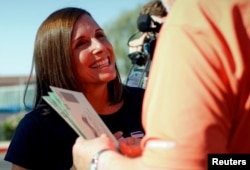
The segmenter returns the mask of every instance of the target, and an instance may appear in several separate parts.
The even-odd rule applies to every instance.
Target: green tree
[[[129,39],[134,33],[138,31],[137,26],[137,19],[139,15],[139,12],[142,7],[142,5],[138,5],[135,9],[127,11],[123,11],[120,16],[118,16],[115,20],[110,22],[110,23],[104,25],[104,29],[108,38],[112,44],[115,52],[118,67],[119,71],[121,74],[122,78],[126,78],[127,75],[130,67],[132,65],[130,60],[128,57],[128,47],[127,43]]]

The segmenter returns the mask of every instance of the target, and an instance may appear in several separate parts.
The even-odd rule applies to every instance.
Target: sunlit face
[[[73,52],[73,59],[75,64],[76,70],[80,78],[81,83],[84,83],[85,87],[89,85],[94,84],[106,83],[116,78],[115,59],[113,49],[111,45],[107,39],[104,32],[94,20],[91,16],[87,15],[82,15],[75,24],[74,29],[72,35],[72,39],[71,48]]]

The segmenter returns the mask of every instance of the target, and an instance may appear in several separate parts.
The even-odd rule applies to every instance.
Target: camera
[[[161,25],[160,23],[154,21],[149,14],[142,14],[144,15],[140,15],[137,21],[137,26],[139,31],[134,34],[130,37],[128,41],[128,45],[130,49],[130,53],[128,54],[128,58],[132,61],[132,66],[129,71],[126,81],[126,85],[134,87],[138,87],[145,88],[146,86],[147,79],[149,72],[150,64],[153,58],[153,55],[155,47],[157,36],[160,29]]]

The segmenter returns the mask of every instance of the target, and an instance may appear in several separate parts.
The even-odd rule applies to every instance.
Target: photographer
[[[132,66],[128,75],[126,83],[128,86],[139,87],[145,88],[148,75],[149,69],[153,54],[157,35],[160,29],[161,25],[164,21],[167,15],[167,12],[161,1],[157,0],[158,1],[154,1],[147,3],[149,4],[144,5],[140,12],[140,14],[137,20],[137,26],[139,31],[131,36],[128,42],[129,52],[128,56],[132,62]],[[138,38],[138,34],[140,34],[139,36]],[[133,38],[137,36],[137,38]]]
[[[145,39],[150,38],[148,35],[150,32],[152,28],[156,28],[156,26],[153,22],[152,25],[149,25],[149,23],[145,22],[146,15],[149,15],[150,19],[154,20],[153,21],[158,23],[161,24],[163,23],[167,15],[167,12],[161,1],[157,0],[155,1],[149,2],[149,3],[143,6],[141,10],[139,15],[137,25],[140,32],[141,30],[142,34],[140,38],[139,36],[139,38],[129,42],[129,52],[131,53],[135,51],[142,51],[142,48],[141,48],[143,44]],[[154,32],[159,32],[159,30],[155,30]]]

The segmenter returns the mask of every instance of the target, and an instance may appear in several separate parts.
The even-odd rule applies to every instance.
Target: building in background
[[[7,77],[1,77],[0,75],[0,113],[18,113],[25,110],[31,109],[34,97],[34,85],[31,83],[31,84],[28,89],[27,93],[28,97],[27,96],[26,102],[28,107],[25,107],[23,101],[24,93],[29,77],[25,76]],[[31,82],[34,82],[36,78],[32,77]]]

